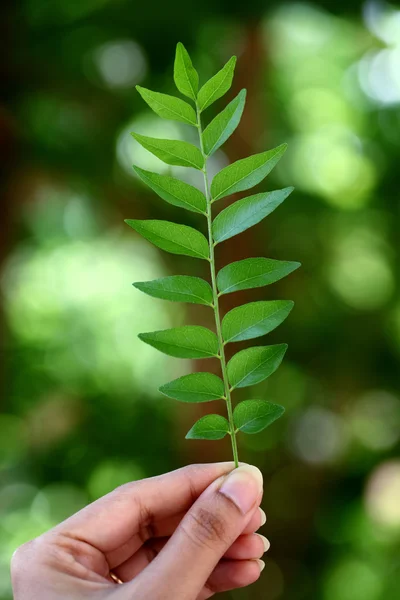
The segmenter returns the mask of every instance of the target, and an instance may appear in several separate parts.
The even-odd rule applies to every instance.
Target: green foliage
[[[232,389],[236,388],[247,387],[261,382],[274,373],[281,363],[287,348],[286,343],[272,346],[248,348],[237,353],[232,357],[227,366],[228,379]]]
[[[246,95],[246,90],[243,89],[233,101],[231,101],[223,111],[215,117],[203,132],[203,141],[204,151],[207,156],[212,155],[230,136],[235,130],[239,123],[244,110]]]
[[[198,73],[194,68],[189,55],[182,43],[178,43],[176,53],[174,67],[174,79],[177,89],[183,94],[193,100],[196,100],[198,91],[199,79]]]
[[[200,112],[204,110],[221,97],[230,89],[232,83],[234,71],[236,63],[236,57],[232,57],[228,62],[218,73],[202,86],[199,92],[197,100],[198,108]]]
[[[260,432],[281,416],[285,410],[282,406],[262,400],[249,400],[239,403],[236,407],[233,414],[235,427],[239,430],[249,434],[254,434]]]
[[[214,220],[212,228],[213,238],[215,243],[219,243],[232,237],[246,230],[252,226],[258,223],[272,212],[276,207],[280,205],[291,192],[294,188],[286,188],[286,189],[257,194],[238,201],[231,205],[220,213]]]
[[[183,276],[170,276],[147,282],[137,282],[133,284],[139,290],[151,296],[162,299],[178,302],[185,302],[213,306],[213,294],[210,285],[199,277]]]
[[[133,169],[143,182],[149,186],[154,191],[163,199],[170,204],[198,213],[206,214],[207,210],[207,203],[204,194],[196,188],[186,183],[172,177],[150,172],[133,165]]]
[[[140,143],[143,147],[167,164],[175,166],[192,167],[201,170],[204,165],[204,157],[198,148],[186,142],[175,140],[166,140],[148,137],[136,133],[132,133],[133,138]]]
[[[158,247],[170,253],[190,256],[196,258],[209,259],[209,249],[207,240],[203,234],[188,226],[175,224],[171,222],[156,220],[133,220],[127,219],[125,221],[129,226]]]
[[[191,359],[216,357],[220,360],[222,377],[205,372],[186,375],[164,385],[159,389],[164,395],[182,402],[193,403],[221,400],[226,403],[228,419],[216,414],[204,416],[188,431],[187,439],[221,439],[227,434],[231,436],[234,461],[238,465],[236,432],[258,433],[283,414],[284,408],[263,400],[242,401],[233,411],[231,393],[235,389],[259,383],[274,373],[281,363],[287,348],[286,344],[248,348],[235,354],[226,365],[225,343],[246,340],[265,335],[280,325],[292,310],[293,302],[286,300],[252,302],[232,309],[220,320],[218,296],[236,291],[265,286],[281,279],[299,267],[300,263],[261,258],[246,259],[228,265],[216,272],[214,250],[217,244],[234,236],[259,223],[286,199],[293,188],[259,193],[234,202],[213,219],[211,208],[214,202],[229,195],[252,188],[266,177],[284,154],[286,145],[242,159],[223,169],[208,183],[207,159],[225,142],[238,126],[245,105],[246,91],[242,90],[211,122],[203,131],[201,113],[231,88],[236,59],[232,57],[222,69],[199,89],[199,77],[184,46],[180,42],[177,46],[174,68],[174,81],[179,91],[194,102],[194,108],[181,99],[136,87],[144,100],[161,118],[177,120],[197,128],[200,148],[183,141],[156,139],[133,133],[133,137],[144,147],[167,164],[194,168],[203,172],[205,193],[175,178],[150,172],[134,166],[135,173],[166,202],[205,216],[207,220],[208,239],[195,228],[164,221],[152,220],[126,220],[127,224],[158,247],[169,252],[209,260],[211,285],[202,279],[183,275],[171,276],[147,282],[139,282],[132,284],[144,293],[160,299],[206,305],[214,310],[216,334],[205,327],[193,325],[140,334],[140,340],[171,356]]]
[[[212,201],[214,202],[224,197],[238,192],[247,190],[253,187],[262,181],[271,171],[278,162],[286,150],[287,144],[284,144],[272,150],[243,159],[239,160],[220,171],[214,178],[211,185],[211,193]]]
[[[220,270],[217,277],[217,284],[220,295],[242,290],[266,286],[279,280],[299,268],[300,263],[288,261],[279,261],[271,259],[261,258],[249,258],[229,264]]]
[[[195,359],[198,358],[208,358],[218,356],[219,346],[217,338],[215,334],[207,328],[200,326],[184,326],[160,331],[139,334],[139,338],[143,341],[164,353],[175,357]]]
[[[224,384],[220,377],[210,373],[204,372],[200,372],[183,376],[160,387],[160,391],[167,396],[178,400],[184,402],[196,403],[209,401],[224,398],[225,390]]]
[[[198,420],[189,431],[186,436],[186,439],[198,439],[219,440],[226,436],[226,434],[230,433],[230,425],[226,418],[215,414],[211,414],[203,417]]]
[[[236,307],[226,314],[222,322],[222,333],[225,343],[241,341],[258,337],[266,334],[272,331],[284,321],[293,307],[293,302],[289,301],[259,301]]]
[[[193,108],[186,102],[178,98],[149,90],[140,86],[135,87],[145,101],[156,114],[163,118],[183,122],[187,124],[196,126],[196,114]]]

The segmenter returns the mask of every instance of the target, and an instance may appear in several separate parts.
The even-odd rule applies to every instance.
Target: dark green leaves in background
[[[258,193],[238,200],[220,212],[212,222],[211,207],[213,202],[232,194],[250,189],[260,183],[276,165],[286,150],[286,143],[277,148],[242,159],[221,170],[211,182],[209,201],[202,191],[172,176],[154,173],[133,165],[137,177],[166,202],[207,218],[208,225],[203,222],[202,231],[209,230],[209,240],[194,227],[158,220],[125,220],[129,226],[156,246],[168,252],[210,261],[211,269],[215,276],[214,258],[209,249],[235,236],[263,220],[287,198],[293,188]],[[242,90],[204,129],[199,115],[227,92],[231,87],[236,61],[233,56],[218,73],[200,87],[198,75],[184,46],[180,42],[177,46],[174,67],[174,80],[177,88],[189,101],[137,86],[138,92],[153,111],[162,118],[181,122],[197,129],[200,136],[200,147],[181,140],[165,140],[132,133],[137,142],[168,165],[194,168],[203,171],[207,181],[207,159],[222,146],[238,126],[245,106],[246,90]],[[201,326],[193,325],[139,334],[140,339],[160,351],[175,357],[192,359],[221,358],[224,354],[224,343],[243,341],[268,334],[284,321],[293,307],[293,302],[285,300],[254,302],[237,307],[226,314],[221,323],[222,341],[211,330]],[[175,275],[146,282],[133,283],[138,290],[158,299],[204,305],[212,308],[218,320],[218,296],[236,291],[265,286],[281,279],[299,267],[299,263],[262,258],[249,258],[225,266],[217,274],[213,287],[202,278],[184,275]],[[259,383],[274,373],[281,363],[287,348],[285,344],[244,349],[234,355],[226,367],[222,366],[222,379],[213,373],[202,372],[186,375],[163,385],[159,390],[166,396],[185,403],[198,403],[220,400],[230,402],[230,391]],[[284,408],[261,399],[244,401],[236,406],[232,422],[218,414],[210,414],[199,419],[187,434],[188,439],[222,439],[227,433],[234,437],[237,432],[258,433],[283,414]]]

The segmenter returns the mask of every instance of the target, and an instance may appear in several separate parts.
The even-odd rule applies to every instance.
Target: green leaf
[[[294,304],[292,301],[280,300],[275,301],[261,301],[249,303],[235,308],[226,314],[222,322],[222,332],[225,343],[234,342],[255,338],[271,332],[284,321],[292,309]]]
[[[155,92],[137,85],[136,88],[144,100],[157,115],[165,119],[179,121],[193,126],[197,126],[197,119],[196,114],[192,106],[179,98],[157,92]]]
[[[230,430],[228,421],[222,416],[214,414],[210,414],[203,417],[198,420],[186,435],[186,439],[199,439],[218,440],[223,438]]]
[[[218,272],[217,279],[217,283],[220,294],[226,294],[241,290],[261,287],[276,282],[292,272],[301,266],[300,262],[281,261],[263,258],[250,258],[229,264]]]
[[[206,214],[207,210],[207,203],[204,194],[196,188],[186,183],[172,177],[155,173],[145,170],[133,165],[134,170],[143,182],[149,186],[154,191],[163,199],[167,202],[171,204],[197,213]]]
[[[204,159],[200,150],[196,147],[184,141],[172,140],[166,140],[144,136],[136,133],[130,134],[146,149],[167,164],[178,166],[191,167],[201,170],[204,165]]]
[[[204,152],[209,156],[215,152],[230,136],[236,129],[240,121],[244,109],[246,97],[246,91],[244,88],[226,107],[221,113],[216,116],[206,128],[203,133],[203,138]]]
[[[209,306],[213,306],[213,294],[210,285],[202,279],[197,277],[185,276],[177,275],[179,276],[169,276],[151,281],[141,282],[137,282],[133,284],[139,290],[153,297],[178,302],[186,302],[205,305]]]
[[[214,178],[211,185],[211,194],[214,201],[234,193],[252,188],[264,179],[278,162],[286,150],[288,144],[283,144],[274,149],[239,160],[221,170]]]
[[[234,423],[236,428],[241,431],[248,434],[255,434],[263,430],[283,415],[285,411],[284,407],[264,400],[248,400],[242,402],[237,405],[234,411]]]
[[[277,370],[281,363],[288,347],[286,343],[277,345],[254,347],[243,350],[234,355],[229,362],[227,366],[228,379],[232,389],[247,387],[259,383],[267,378]]]
[[[180,358],[190,358],[190,359],[214,357],[218,355],[218,341],[216,336],[213,332],[206,328],[201,326],[183,326],[175,328],[152,332],[139,334],[140,339],[165,354]]]
[[[229,206],[216,216],[212,226],[213,237],[215,242],[219,243],[228,239],[246,230],[252,226],[258,223],[267,216],[284,201],[294,188],[290,187],[270,192],[266,192],[250,196],[242,199]]]
[[[219,72],[203,85],[198,94],[198,98],[197,100],[200,112],[204,110],[221,97],[230,89],[232,82],[236,62],[236,58],[234,55]]]
[[[179,42],[177,45],[174,66],[174,80],[177,88],[182,94],[196,101],[198,91],[199,77],[197,72],[193,66],[191,59],[183,44]]]
[[[213,374],[205,372],[200,372],[183,376],[160,387],[160,392],[171,398],[184,402],[195,403],[206,402],[223,398],[225,393],[223,381],[217,376]]]
[[[160,220],[136,220],[126,219],[125,222],[138,233],[158,247],[173,254],[184,255],[209,260],[209,248],[207,240],[204,235],[195,229],[188,226],[176,224],[171,222]]]

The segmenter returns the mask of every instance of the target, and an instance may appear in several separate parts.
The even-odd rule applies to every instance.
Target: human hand
[[[12,559],[12,579],[15,600],[62,600],[79,599],[102,600],[206,600],[216,593],[248,585],[258,579],[263,566],[262,561],[258,560],[269,547],[268,540],[254,533],[265,521],[265,516],[259,507],[262,496],[262,478],[260,470],[246,464],[233,471],[233,462],[190,466],[161,476],[124,485],[84,509],[45,534],[19,548]],[[113,575],[125,583],[121,585],[116,584]]]

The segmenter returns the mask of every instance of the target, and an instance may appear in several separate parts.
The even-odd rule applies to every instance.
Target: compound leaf
[[[281,279],[301,266],[300,262],[281,261],[259,257],[246,259],[232,263],[224,267],[218,272],[217,279],[217,283],[220,294],[226,294],[241,290],[262,287],[275,282]]]
[[[278,344],[269,346],[248,348],[239,352],[232,357],[227,366],[228,379],[232,389],[246,387],[259,383],[267,378],[279,368],[287,349],[287,344]]]
[[[170,253],[189,256],[209,260],[209,248],[207,240],[204,235],[195,229],[188,226],[176,224],[171,222],[160,220],[138,220],[126,219],[125,222],[138,233],[158,247]]]
[[[254,434],[263,430],[280,417],[282,416],[285,411],[284,407],[264,400],[249,400],[241,402],[237,405],[234,411],[234,423],[236,428],[241,431],[248,434]]]
[[[228,312],[222,320],[222,333],[225,343],[234,342],[255,338],[271,332],[284,321],[292,309],[294,304],[292,301],[280,300],[275,301],[261,301],[249,303],[235,308]]]
[[[147,294],[153,297],[178,302],[184,302],[213,306],[213,295],[211,287],[205,280],[197,277],[177,275],[178,276],[169,276],[150,281],[142,282],[134,282],[134,287]]]
[[[226,107],[221,113],[216,116],[206,128],[203,133],[203,140],[204,150],[207,156],[211,155],[227,140],[237,127],[240,121],[244,109],[246,97],[246,91],[244,88]]]
[[[228,420],[219,415],[211,414],[201,418],[197,421],[186,435],[186,439],[199,439],[218,440],[223,438],[230,431]]]
[[[225,393],[223,381],[217,376],[213,374],[205,372],[200,372],[183,376],[160,387],[160,392],[169,397],[184,402],[195,403],[206,402],[223,398]]]
[[[211,185],[211,194],[214,201],[234,193],[252,188],[264,179],[278,162],[286,150],[288,144],[283,144],[274,149],[239,160],[221,170],[214,178]]]
[[[182,94],[196,101],[199,82],[199,77],[197,72],[193,66],[191,59],[186,49],[183,44],[179,42],[177,45],[174,66],[174,80],[177,88]]]
[[[204,159],[200,150],[191,144],[183,141],[159,139],[141,135],[136,133],[130,134],[146,149],[164,162],[170,165],[190,167],[200,170],[204,167]]]
[[[216,216],[212,226],[213,237],[215,242],[219,243],[228,239],[246,230],[252,226],[258,223],[267,216],[284,201],[294,188],[290,187],[270,192],[266,192],[250,196],[242,199],[229,206]]]
[[[196,114],[192,106],[180,99],[163,93],[155,92],[137,85],[136,88],[144,100],[157,115],[165,119],[179,121],[193,126],[197,126],[197,121]]]
[[[139,334],[140,339],[165,354],[180,358],[188,358],[192,359],[201,358],[210,358],[218,355],[218,341],[216,335],[210,330],[201,326],[183,326],[175,328],[152,332]]]
[[[197,213],[206,214],[207,208],[206,198],[202,192],[196,188],[188,184],[170,176],[162,175],[145,170],[133,165],[133,169],[143,182],[149,186],[154,191],[163,199],[167,202],[171,204]]]
[[[219,72],[203,85],[198,94],[198,99],[197,99],[199,110],[202,111],[208,107],[214,102],[225,94],[231,87],[236,62],[236,58],[234,55]]]

